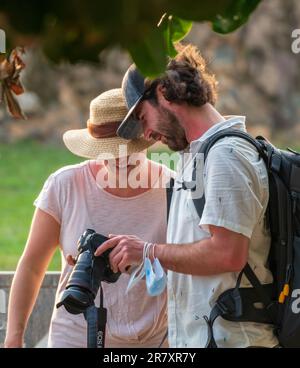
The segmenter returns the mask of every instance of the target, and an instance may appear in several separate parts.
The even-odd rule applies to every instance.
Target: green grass
[[[80,162],[84,160],[71,154],[65,147],[41,144],[29,140],[15,144],[0,144],[0,271],[7,270],[15,270],[19,259],[24,248],[28,234],[34,210],[33,202],[39,193],[46,179],[51,173],[64,166]],[[57,250],[48,270],[59,270],[61,263],[59,250]],[[154,151],[159,152],[159,148]]]
[[[15,270],[19,258],[22,253],[27,237],[34,209],[33,202],[42,188],[44,182],[50,173],[63,166],[81,161],[81,159],[73,155],[63,147],[44,145],[34,142],[23,142],[15,144],[0,144],[0,270]],[[48,270],[60,270],[60,255],[57,250]]]

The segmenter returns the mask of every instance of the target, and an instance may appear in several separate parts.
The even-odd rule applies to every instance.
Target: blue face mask
[[[151,243],[145,243],[143,253],[143,259],[140,265],[135,268],[132,273],[128,283],[126,293],[140,281],[146,274],[146,283],[147,291],[150,296],[156,296],[161,294],[164,290],[166,286],[167,282],[167,277],[165,272],[157,258],[155,258],[152,265],[149,256],[150,247],[154,245]]]
[[[150,259],[146,256],[144,264],[144,268],[146,276],[146,283],[148,294],[151,296],[157,296],[161,294],[164,290],[166,286],[167,282],[167,278],[166,274],[159,261],[156,257],[152,265]]]
[[[147,257],[148,251],[150,247],[149,243],[146,242],[144,245],[143,254],[143,259],[140,265],[134,268],[134,269],[132,272],[127,286],[126,293],[127,294],[129,290],[133,287],[143,278],[145,274],[145,270],[144,266],[145,258]]]

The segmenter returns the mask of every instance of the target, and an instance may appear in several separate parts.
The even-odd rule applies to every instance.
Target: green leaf
[[[190,21],[185,20],[181,19],[176,16],[171,16],[171,18],[169,22],[170,33],[173,43],[181,40],[190,32],[193,23]]]
[[[173,43],[180,41],[190,32],[193,22],[181,19],[176,16],[168,15],[165,13],[162,18],[158,26],[162,29],[166,44],[168,57],[175,57],[177,53]]]
[[[163,32],[163,36],[164,36],[167,53],[168,56],[171,57],[175,57],[177,53],[174,47],[174,46],[171,33],[170,24],[172,20],[172,16],[169,16],[166,12],[161,19],[158,25],[158,26],[161,30]]]
[[[246,22],[251,14],[262,0],[211,0],[203,6],[201,6],[200,1],[191,0],[179,1],[170,1],[168,11],[170,13],[175,14],[180,18],[198,22],[205,21],[211,21],[213,30],[216,32],[224,34],[234,31]]]
[[[138,41],[133,44],[127,46],[133,60],[142,74],[151,78],[156,77],[164,72],[166,67],[167,60],[166,56],[167,52],[163,32],[157,27],[152,30],[148,34],[142,41]]]
[[[228,8],[224,14],[218,14],[212,22],[212,27],[214,31],[223,34],[227,33],[232,32],[247,22],[250,15],[256,8],[261,1],[262,0],[237,0],[232,2],[231,6]]]
[[[180,18],[198,22],[212,20],[218,14],[224,14],[228,8],[232,5],[232,2],[237,0],[210,0],[206,2],[198,0],[169,0],[167,11],[171,14],[178,16]]]

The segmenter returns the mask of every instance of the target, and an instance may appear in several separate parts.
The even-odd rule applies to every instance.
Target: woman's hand
[[[67,260],[68,265],[73,266],[76,264],[76,260],[72,255],[68,254],[66,257],[66,262]]]

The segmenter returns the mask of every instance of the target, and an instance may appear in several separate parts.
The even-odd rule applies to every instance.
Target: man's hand
[[[112,269],[115,273],[119,271],[123,273],[127,271],[129,266],[136,265],[140,264],[142,262],[144,245],[145,241],[144,241],[137,237],[132,235],[116,235],[110,234],[109,237],[110,239],[103,243],[96,251],[94,255],[99,256],[104,252],[109,249],[114,248],[111,252],[109,256],[110,264]]]

